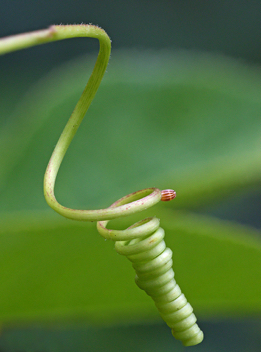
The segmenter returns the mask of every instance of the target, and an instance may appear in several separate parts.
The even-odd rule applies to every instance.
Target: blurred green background
[[[174,251],[174,269],[178,283],[193,307],[206,337],[203,343],[190,349],[197,351],[260,351],[261,273],[260,216],[261,194],[260,180],[261,84],[260,19],[261,3],[257,1],[118,1],[3,1],[0,6],[0,35],[4,36],[47,27],[52,24],[91,22],[104,28],[112,39],[112,56],[104,79],[96,97],[64,160],[57,181],[56,194],[61,203],[71,207],[92,209],[107,206],[125,194],[147,187],[174,188],[178,197],[170,204],[159,204],[143,214],[136,216],[135,220],[154,215],[160,218],[162,226],[166,231],[166,243]],[[1,76],[0,97],[0,310],[0,352],[47,351],[185,351],[184,347],[172,337],[170,330],[160,319],[152,301],[134,283],[134,273],[129,262],[114,251],[113,244],[100,238],[93,223],[78,223],[64,219],[48,208],[43,197],[42,187],[43,175],[53,148],[92,70],[98,51],[98,42],[93,39],[78,38],[36,47],[0,57]],[[132,224],[131,219],[112,222],[117,227]]]

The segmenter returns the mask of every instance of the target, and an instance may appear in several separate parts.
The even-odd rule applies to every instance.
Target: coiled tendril
[[[174,337],[182,341],[185,346],[195,345],[203,341],[203,334],[196,322],[196,318],[190,305],[174,279],[174,272],[172,268],[172,251],[166,247],[164,240],[164,231],[160,226],[159,218],[146,218],[136,223],[125,230],[115,230],[106,228],[109,220],[142,211],[156,204],[161,200],[165,201],[173,199],[176,195],[173,190],[160,191],[156,188],[148,188],[128,195],[115,202],[108,208],[97,210],[83,210],[67,208],[58,203],[54,194],[54,187],[57,174],[64,156],[72,140],[95,95],[105,72],[110,55],[111,43],[109,38],[105,31],[98,27],[91,25],[70,25],[66,26],[52,26],[48,29],[4,38],[0,42],[0,54],[44,43],[75,37],[91,37],[99,39],[100,47],[99,54],[92,74],[77,104],[58,141],[47,167],[44,179],[44,193],[47,203],[60,214],[70,219],[88,221],[98,221],[97,228],[100,234],[105,238],[115,241],[116,252],[126,256],[131,261],[136,273],[136,282],[138,286],[151,296],[163,319],[172,330]]]
[[[125,230],[115,230],[106,228],[109,220],[101,221],[97,222],[97,228],[99,232],[104,238],[114,240],[115,242],[115,248],[118,253],[126,256],[132,263],[133,268],[136,272],[136,284],[150,296],[151,296],[163,319],[171,329],[174,337],[182,342],[186,346],[190,346],[198,344],[203,340],[203,333],[196,323],[196,318],[191,307],[174,278],[174,272],[172,268],[172,251],[166,245],[164,240],[165,232],[160,226],[160,220],[154,217],[141,220]],[[156,196],[162,200],[170,200],[175,199],[176,193],[172,190],[159,191],[161,190],[152,188],[142,190],[128,195],[113,203],[109,208],[114,208],[120,206],[129,202],[133,205],[141,203],[147,208],[147,197],[142,198],[137,201],[132,202],[137,196],[141,197],[148,192],[152,192],[150,196]]]

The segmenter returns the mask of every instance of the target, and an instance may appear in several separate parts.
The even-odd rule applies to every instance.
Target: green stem
[[[44,192],[45,198],[50,207],[60,214],[68,218],[76,220],[87,220],[91,221],[108,219],[107,220],[144,210],[160,201],[161,197],[161,191],[153,188],[146,189],[132,194],[125,197],[115,205],[105,209],[95,210],[86,210],[72,209],[62,206],[56,199],[54,192],[55,181],[60,166],[66,152],[99,87],[107,66],[110,57],[111,47],[111,43],[110,39],[104,30],[98,27],[91,25],[69,25],[65,26],[62,25],[58,26],[52,26],[45,30],[41,30],[0,39],[0,54],[2,54],[40,44],[76,37],[88,37],[97,38],[100,44],[100,48],[97,60],[95,66],[87,84],[74,110],[61,135],[54,150],[46,170],[44,178]],[[140,198],[145,196],[142,200]]]

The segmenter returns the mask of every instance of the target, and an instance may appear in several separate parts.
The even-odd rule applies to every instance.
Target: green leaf
[[[260,139],[261,127],[260,122],[261,104],[260,69],[247,67],[233,60],[206,54],[198,54],[191,52],[156,52],[137,53],[129,51],[113,53],[108,71],[95,99],[67,154],[58,177],[56,189],[59,201],[71,207],[86,208],[105,207],[123,195],[139,189],[154,186],[161,188],[174,188],[178,195],[174,206],[180,208],[192,208],[253,184],[260,184]],[[0,210],[45,209],[46,205],[41,192],[43,174],[54,146],[84,86],[94,61],[86,57],[53,72],[29,92],[14,114],[19,117],[19,124],[13,116],[13,127],[3,131],[1,162],[2,181],[5,186],[1,195]]]
[[[29,320],[72,319],[83,318],[87,321],[99,324],[133,320],[155,319],[159,316],[150,298],[135,285],[134,280],[135,274],[129,261],[115,252],[112,242],[106,241],[97,234],[95,223],[76,222],[64,219],[50,211],[7,214],[1,218],[0,243],[1,252],[0,261],[1,282],[0,299],[0,320],[5,323],[20,320]],[[243,315],[261,312],[261,289],[260,285],[261,271],[261,247],[257,231],[230,223],[179,212],[157,210],[162,219],[162,225],[166,232],[165,241],[174,252],[174,269],[177,281],[193,307],[197,316],[222,316]],[[121,219],[121,226],[126,226],[127,220]]]

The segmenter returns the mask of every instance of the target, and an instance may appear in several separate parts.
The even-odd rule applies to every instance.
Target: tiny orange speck
[[[170,189],[165,189],[167,190],[162,190],[161,193],[161,201],[168,201],[173,200],[176,196],[176,192],[174,190]]]

